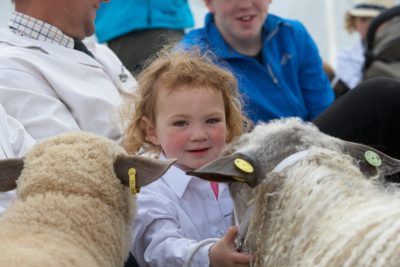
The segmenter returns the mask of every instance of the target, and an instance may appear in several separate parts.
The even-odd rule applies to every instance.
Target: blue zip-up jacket
[[[113,0],[108,3],[102,3],[97,12],[95,21],[96,29],[96,36],[100,43],[106,42],[135,30],[156,29],[162,28],[173,29],[183,29],[193,27],[194,20],[187,0]]]
[[[263,46],[262,50],[263,65],[254,58],[240,54],[232,49],[224,40],[217,28],[212,14],[207,14],[205,21],[205,28],[193,30],[184,37],[181,43],[185,49],[194,46],[199,46],[202,51],[211,50],[221,60],[220,64],[228,66],[238,80],[239,89],[244,100],[246,113],[254,122],[261,121],[266,121],[277,118],[296,116],[306,120],[311,120],[328,107],[334,100],[334,92],[323,69],[322,61],[319,55],[317,47],[305,28],[300,22],[285,19],[269,14],[264,24],[263,31]]]

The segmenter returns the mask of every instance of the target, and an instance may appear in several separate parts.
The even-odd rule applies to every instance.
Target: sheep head
[[[0,161],[0,190],[5,191],[16,188],[17,197],[10,208],[2,215],[0,237],[3,247],[11,248],[0,254],[3,261],[21,266],[32,266],[55,265],[54,261],[72,262],[74,266],[122,266],[128,255],[131,229],[136,210],[136,201],[131,192],[137,193],[140,188],[161,176],[174,161],[162,161],[136,156],[129,156],[120,146],[108,139],[90,133],[68,133],[42,141],[34,146],[23,159],[13,159]],[[28,224],[32,224],[32,230],[24,234],[21,243],[14,243],[14,230],[18,233],[26,231]],[[13,251],[13,244],[22,249],[9,255],[7,251]],[[20,252],[21,261],[16,262],[14,255]],[[32,253],[40,255],[32,261]],[[35,253],[36,247],[42,253]],[[41,248],[41,241],[46,242]]]
[[[348,142],[332,137],[321,132],[315,126],[310,123],[303,122],[299,119],[293,118],[272,121],[267,124],[258,124],[253,131],[244,135],[228,146],[221,157],[197,170],[187,173],[208,180],[213,180],[229,182],[230,191],[234,201],[235,211],[239,224],[246,213],[255,194],[255,189],[261,182],[274,183],[280,177],[273,170],[280,162],[289,156],[298,152],[318,147],[341,152],[348,155],[353,158],[355,163],[366,177],[381,177],[395,173],[400,171],[400,161],[392,158],[374,149],[364,145]],[[364,156],[366,151],[372,151],[375,156],[380,156],[381,164],[371,165]]]
[[[131,188],[131,191],[139,191],[140,187],[150,183],[160,177],[172,164],[174,160],[161,161],[144,157],[127,155],[125,151],[115,143],[105,138],[90,133],[69,133],[50,138],[35,145],[25,158],[0,160],[0,191],[7,191],[16,188],[17,184],[20,197],[24,197],[28,187],[30,193],[44,192],[51,189],[45,186],[58,187],[67,190],[91,190],[100,194],[101,188],[101,183],[118,183]],[[74,182],[74,188],[67,187]],[[116,177],[112,181],[106,177]],[[79,186],[87,183],[91,186]]]

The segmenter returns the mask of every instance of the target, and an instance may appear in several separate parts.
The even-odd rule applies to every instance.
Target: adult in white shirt
[[[380,14],[383,11],[395,5],[394,0],[353,0],[354,4],[353,8],[346,12],[345,17],[346,30],[350,33],[354,32],[358,33],[358,38],[353,46],[346,48],[339,52],[335,68],[336,78],[340,79],[350,89],[352,89],[360,83],[363,73],[362,69],[365,61],[364,50],[364,44],[368,28],[373,18]]]
[[[92,56],[73,48],[81,44],[80,40],[94,33],[94,22],[96,11],[102,0],[15,0],[15,10],[9,22],[9,28],[0,30],[0,98],[0,102],[4,107],[7,113],[21,122],[29,134],[36,140],[44,138],[68,131],[86,131],[95,133],[115,140],[119,139],[121,132],[118,122],[118,107],[124,94],[133,90],[136,85],[136,81],[119,60],[107,47],[94,43],[87,43],[87,47]]]
[[[21,123],[7,114],[1,104],[0,106],[0,160],[10,158],[18,157],[22,157],[27,150],[32,146],[33,146],[35,142],[31,136],[27,133]],[[15,197],[15,191],[13,190],[8,192],[0,193],[0,215],[8,207],[11,202]]]

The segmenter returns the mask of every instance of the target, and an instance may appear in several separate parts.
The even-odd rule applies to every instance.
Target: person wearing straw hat
[[[393,0],[353,0],[353,7],[345,13],[345,27],[348,32],[351,33],[355,32],[359,34],[359,38],[355,44],[351,48],[346,48],[339,53],[336,64],[336,77],[338,78],[347,85],[349,89],[353,89],[361,80],[362,76],[362,69],[364,62],[364,44],[368,28],[372,20],[383,11],[394,6],[396,2]]]

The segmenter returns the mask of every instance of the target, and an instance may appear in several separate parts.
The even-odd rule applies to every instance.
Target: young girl
[[[186,258],[195,248],[200,247],[191,260],[191,266],[249,266],[249,255],[237,253],[234,249],[234,241],[237,231],[237,227],[231,227],[233,206],[226,183],[213,184],[195,177],[186,176],[185,171],[196,169],[218,157],[224,149],[225,144],[242,134],[250,124],[241,111],[241,104],[235,78],[230,72],[213,64],[208,56],[192,52],[175,51],[157,58],[138,78],[139,89],[130,105],[135,108],[125,136],[125,146],[129,153],[136,153],[139,149],[160,154],[160,158],[177,158],[176,164],[159,180],[143,188],[138,195],[138,212],[133,229],[132,253],[140,266],[182,266]],[[201,240],[219,237],[218,243],[210,244]]]

